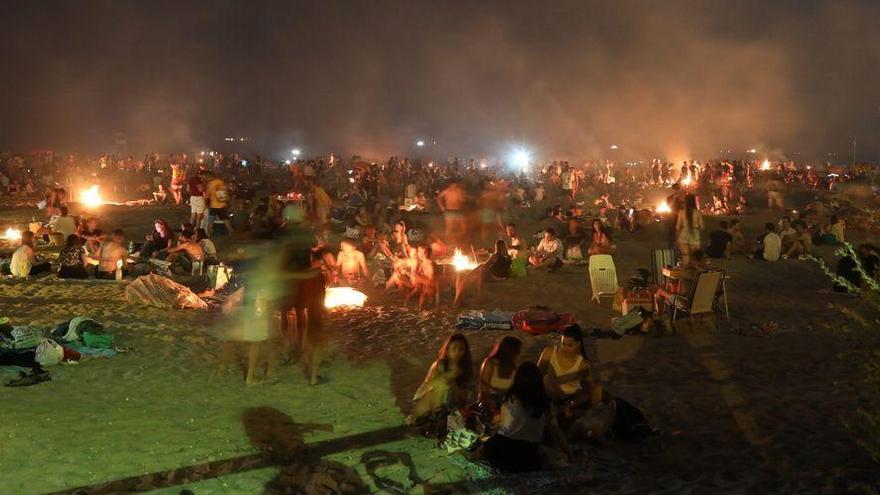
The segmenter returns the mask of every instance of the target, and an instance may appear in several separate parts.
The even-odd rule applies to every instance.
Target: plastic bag
[[[43,367],[55,365],[59,364],[63,358],[64,354],[64,349],[52,339],[45,339],[37,346],[35,354],[35,361]]]

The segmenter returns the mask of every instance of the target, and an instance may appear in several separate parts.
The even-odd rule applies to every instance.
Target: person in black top
[[[729,224],[725,221],[721,221],[719,230],[714,231],[709,234],[709,245],[706,249],[706,254],[712,258],[721,258],[730,259],[733,237],[729,230]]]
[[[457,305],[466,285],[473,280],[477,280],[478,294],[481,293],[482,286],[482,282],[486,280],[494,280],[498,281],[510,278],[512,259],[508,251],[507,243],[500,239],[495,242],[495,251],[488,260],[474,269],[469,273],[456,277],[454,305]]]

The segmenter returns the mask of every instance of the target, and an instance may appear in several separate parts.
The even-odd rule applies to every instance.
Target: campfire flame
[[[760,169],[766,171],[771,169],[771,165],[769,161],[770,160],[765,159],[762,163]]]
[[[365,294],[355,289],[348,287],[331,287],[326,289],[324,303],[325,307],[329,309],[340,307],[362,307],[368,298]]]
[[[22,231],[11,227],[6,229],[3,237],[4,239],[13,241],[17,241],[21,240],[22,236]]]
[[[656,213],[664,214],[665,213],[669,213],[672,211],[670,207],[666,201],[662,201],[657,207],[656,209]]]
[[[685,177],[681,182],[685,187],[689,186],[692,182],[692,179],[689,175]]]
[[[468,257],[463,254],[460,249],[456,248],[454,252],[453,259],[453,265],[456,271],[467,271],[472,270],[478,266],[477,262],[473,261]]]
[[[81,192],[80,197],[80,202],[89,207],[95,207],[100,206],[103,202],[99,192],[99,185],[94,185],[89,188]]]

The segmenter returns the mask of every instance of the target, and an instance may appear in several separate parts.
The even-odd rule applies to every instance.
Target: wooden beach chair
[[[607,296],[614,297],[618,289],[618,284],[615,265],[611,255],[603,254],[599,255],[592,255],[589,259],[589,274],[592,291],[592,299],[599,303],[602,296]]]
[[[718,301],[724,276],[724,270],[710,270],[698,274],[688,296],[677,295],[666,301],[673,306],[672,324],[674,329],[676,317],[681,313],[687,314],[689,325],[693,331],[693,316],[699,315],[701,327],[705,314],[711,314],[715,317],[716,327],[718,322],[716,312],[719,308]]]

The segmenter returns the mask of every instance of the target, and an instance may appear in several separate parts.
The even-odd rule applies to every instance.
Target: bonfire
[[[462,253],[460,249],[456,248],[454,252],[453,259],[453,265],[456,271],[468,271],[472,270],[478,266],[477,262],[472,260],[468,257]]]
[[[22,231],[18,229],[12,227],[8,227],[3,235],[3,239],[13,241],[20,241],[22,237]]]
[[[325,307],[329,309],[340,307],[360,307],[365,304],[367,297],[364,293],[349,287],[332,287],[326,289],[324,303]]]
[[[99,192],[99,185],[94,185],[89,188],[85,190],[80,193],[80,200],[85,206],[90,207],[95,207],[100,206],[103,202]]]

